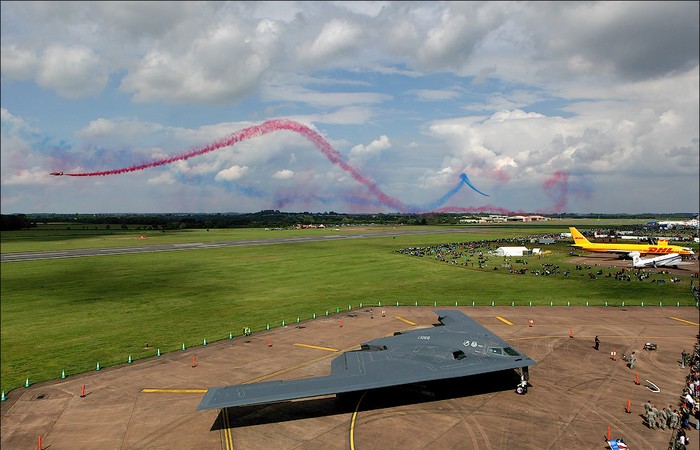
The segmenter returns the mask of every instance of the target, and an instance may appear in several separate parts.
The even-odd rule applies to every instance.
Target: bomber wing
[[[327,376],[295,380],[262,382],[209,388],[197,409],[201,410],[270,403],[371,389],[453,378],[527,367],[536,364],[533,360],[510,346],[504,341],[463,313],[456,310],[436,310],[441,326],[399,332],[393,336],[375,339],[363,344],[360,350],[346,352],[334,359],[331,364],[331,374]]]

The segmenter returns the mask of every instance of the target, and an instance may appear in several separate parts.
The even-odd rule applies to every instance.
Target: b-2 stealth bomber
[[[521,386],[527,385],[529,366],[536,365],[535,361],[511,346],[487,329],[458,310],[436,310],[440,324],[430,328],[415,329],[396,333],[392,336],[375,339],[361,345],[360,350],[348,351],[337,357],[331,362],[331,374],[327,376],[281,381],[271,381],[209,388],[197,409],[201,410],[264,404],[335,394],[341,394],[379,388],[413,384],[516,369],[521,373]]]

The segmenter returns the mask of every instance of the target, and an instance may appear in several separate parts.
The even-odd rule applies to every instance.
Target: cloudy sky
[[[418,212],[432,210],[548,213],[563,212],[590,213],[697,212],[699,200],[699,2],[584,2],[580,3],[436,2],[73,2],[3,2],[1,8],[1,181],[2,213],[245,212],[267,209],[319,212]],[[150,165],[154,167],[101,176],[52,176],[48,173],[84,174]]]

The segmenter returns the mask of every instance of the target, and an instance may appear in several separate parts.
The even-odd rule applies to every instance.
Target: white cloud
[[[171,173],[167,172],[164,172],[156,176],[148,178],[147,183],[150,185],[172,185],[176,183],[175,177]]]
[[[279,85],[266,87],[262,93],[264,98],[269,101],[298,102],[321,108],[328,107],[344,107],[354,105],[358,105],[377,104],[390,99],[389,95],[371,92],[326,92],[314,91],[298,86],[283,86]]]
[[[377,114],[375,110],[365,107],[357,107],[352,106],[340,108],[331,112],[325,113],[291,116],[287,118],[304,123],[319,123],[339,125],[364,125],[369,121]],[[333,139],[329,135],[328,138]]]
[[[299,49],[299,58],[311,65],[322,65],[334,60],[349,56],[357,51],[358,39],[363,31],[359,26],[351,22],[339,19],[332,19],[326,24],[313,42]]]
[[[537,118],[541,118],[546,117],[541,114],[533,112],[527,112],[520,110],[514,110],[510,111],[504,110],[506,111],[499,111],[493,114],[486,122],[504,122],[510,120],[528,119]]]
[[[118,135],[122,138],[133,139],[142,136],[146,136],[156,131],[163,129],[162,125],[151,123],[147,123],[134,119],[121,119],[115,120],[99,118],[92,121],[85,127],[76,132],[76,136],[83,138],[101,138]]]
[[[52,184],[47,172],[38,168],[30,169],[21,169],[14,173],[9,174],[7,177],[2,179],[2,184],[9,186],[16,186],[20,185],[31,186]]]
[[[36,82],[41,86],[53,89],[60,95],[72,99],[98,94],[106,84],[108,77],[99,56],[89,48],[82,46],[72,46],[54,45],[47,48],[40,59]]]
[[[12,114],[5,108],[0,108],[0,119],[2,122],[2,131],[3,135],[12,133],[25,132],[29,132],[34,131],[25,120]]]
[[[456,87],[450,87],[452,88],[440,89],[416,89],[407,91],[407,93],[415,96],[418,100],[425,101],[437,101],[454,100],[464,95],[463,89]]]
[[[506,14],[506,8],[502,4],[488,2],[484,3],[466,2],[448,2],[442,12],[439,24],[433,25],[421,39],[421,43],[416,54],[417,60],[421,67],[433,70],[447,69],[454,70],[461,73],[467,65],[480,41],[490,32],[498,28]]]
[[[377,155],[382,151],[391,148],[391,140],[385,135],[383,135],[366,146],[362,144],[359,144],[353,147],[350,152],[350,156],[351,160],[356,161],[358,158],[363,159]]]
[[[391,2],[385,1],[334,1],[333,4],[338,7],[346,9],[354,13],[364,15],[371,17],[375,17],[379,15],[383,8],[388,8],[391,4]]]
[[[246,166],[241,166],[235,165],[221,171],[214,177],[218,181],[231,181],[240,179],[249,172],[249,168]]]
[[[121,89],[134,95],[134,100],[140,102],[184,102],[225,103],[243,98],[256,89],[279,49],[279,41],[282,28],[279,23],[266,19],[253,24],[238,20],[227,23],[223,22],[208,28],[184,47],[169,49],[162,48],[151,50],[141,59],[136,68],[128,73],[122,80]]]
[[[280,180],[285,180],[290,179],[294,177],[294,171],[288,169],[284,169],[276,172],[273,174],[272,178]]]
[[[25,48],[21,48],[14,44],[1,47],[1,60],[0,65],[3,75],[7,76],[13,79],[24,80],[31,79],[34,72],[38,64],[38,59],[34,53],[30,50]]]

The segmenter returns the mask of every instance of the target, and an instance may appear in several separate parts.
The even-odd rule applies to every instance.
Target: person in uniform
[[[661,429],[661,430],[665,430],[667,422],[667,418],[666,414],[665,409],[662,408],[662,409],[658,411],[657,418],[657,427]]]
[[[656,418],[653,409],[654,408],[647,410],[646,416],[647,420],[647,424],[650,429],[654,429],[655,425]]]
[[[670,428],[674,430],[678,428],[679,422],[679,416],[676,409],[671,412],[670,423]]]

